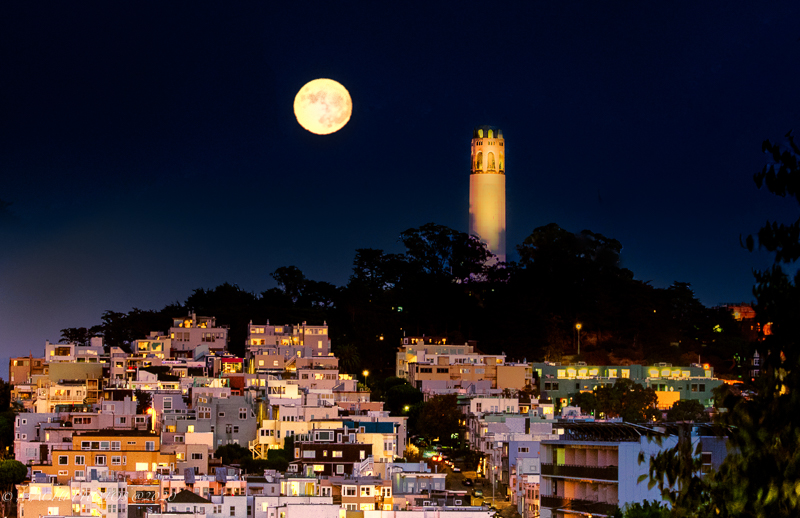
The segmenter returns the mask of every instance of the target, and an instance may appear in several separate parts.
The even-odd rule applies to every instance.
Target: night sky
[[[623,242],[623,265],[658,288],[685,280],[704,304],[752,300],[752,269],[767,266],[770,256],[741,249],[738,236],[756,232],[766,219],[796,220],[797,205],[757,190],[751,177],[766,163],[760,144],[800,127],[800,2],[515,2],[359,2],[17,2],[5,2],[0,10],[0,199],[13,204],[0,215],[0,360],[16,354],[42,354],[45,340],[58,341],[60,328],[97,325],[104,310],[156,309],[227,281],[257,293],[275,285],[269,274],[280,266],[297,265],[310,279],[346,284],[357,247],[400,251],[399,232],[431,222],[467,231],[470,141],[474,125],[492,124],[503,129],[507,152],[507,216],[509,252],[537,227],[553,222],[571,231],[592,230]],[[298,126],[292,110],[294,95],[307,81],[321,76],[337,80],[350,91],[354,107],[350,123],[334,135],[316,136]]]

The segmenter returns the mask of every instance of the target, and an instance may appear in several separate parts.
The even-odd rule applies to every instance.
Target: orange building
[[[122,474],[126,478],[145,479],[152,478],[156,472],[169,473],[175,469],[176,453],[166,454],[160,452],[160,436],[147,431],[129,430],[104,430],[96,432],[76,432],[72,438],[72,443],[69,448],[52,450],[50,461],[32,465],[32,473],[43,473],[57,477],[58,483],[65,483],[73,478],[77,480],[90,480],[93,471],[98,476],[108,477],[108,472],[114,472],[118,475]]]

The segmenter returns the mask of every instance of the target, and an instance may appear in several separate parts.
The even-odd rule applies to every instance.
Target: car
[[[474,484],[473,480],[468,478],[464,478],[462,482],[463,485],[466,486],[473,486]]]
[[[478,489],[473,489],[472,493],[474,497],[479,497],[479,498],[483,497],[483,493],[482,490]]]
[[[453,472],[457,473],[461,472],[461,469],[459,468],[460,467],[454,466],[451,468]]]

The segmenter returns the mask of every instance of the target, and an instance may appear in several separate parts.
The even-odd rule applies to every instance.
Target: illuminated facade
[[[506,219],[505,196],[505,153],[504,140],[500,129],[489,126],[478,126],[474,130],[471,148],[471,157],[469,225],[469,234],[477,236],[486,243],[490,252],[496,256],[496,261],[502,262],[506,261]]]

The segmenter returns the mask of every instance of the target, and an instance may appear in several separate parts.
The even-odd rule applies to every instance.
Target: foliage
[[[84,327],[78,328],[67,328],[61,330],[61,338],[59,343],[73,343],[84,346],[88,346],[92,337],[96,336],[94,329],[88,329]]]
[[[671,515],[668,507],[656,501],[649,501],[645,500],[643,503],[635,502],[636,503],[627,504],[623,509],[619,509],[614,515],[614,518],[669,518]]]
[[[16,491],[15,485],[24,481],[27,477],[28,469],[24,464],[16,460],[10,459],[0,461],[0,486],[3,490],[5,495],[12,496]],[[3,507],[3,516],[10,516],[9,507],[12,499],[4,496],[2,505]]]
[[[266,469],[275,469],[281,471],[286,471],[289,463],[286,457],[285,450],[268,450],[268,459],[254,459],[251,452],[246,448],[237,444],[229,444],[218,447],[215,453],[215,457],[221,460],[224,465],[238,464],[246,473],[262,473]]]
[[[246,448],[238,444],[226,444],[228,445],[219,446],[214,454],[215,458],[220,459],[224,465],[238,463],[245,458],[252,457],[252,453]]]
[[[150,392],[137,389],[134,393],[135,398],[137,403],[137,414],[145,414],[147,410],[151,407],[152,403],[152,395]]]
[[[594,393],[588,392],[580,392],[571,397],[571,406],[576,406],[580,408],[583,414],[593,415],[597,410],[597,398]]]
[[[404,407],[408,406],[409,408],[423,400],[423,394],[417,389],[406,382],[401,384],[397,384],[388,389],[385,394],[386,410],[390,411],[392,415],[405,415]]]
[[[16,414],[21,410],[17,401],[11,402],[11,385],[0,379],[0,458],[13,457],[13,451]]]
[[[655,406],[657,402],[657,396],[654,389],[645,387],[628,379],[618,379],[613,386],[599,387],[594,391],[597,403],[597,411],[608,418],[621,417],[625,422],[637,423],[649,421],[658,416]]]
[[[183,303],[170,304],[157,311],[104,312],[100,326],[63,329],[62,339],[84,343],[92,336],[103,336],[106,346],[128,349],[133,340],[142,338],[152,331],[166,332],[174,318],[191,312],[216,317],[217,325],[229,327],[229,349],[233,354],[244,355],[249,322],[329,324],[333,347],[344,373],[355,374],[366,368],[370,371],[369,383],[381,394],[380,379],[395,375],[395,348],[404,336],[442,337],[449,344],[476,340],[485,354],[505,353],[510,360],[568,361],[576,351],[576,322],[582,322],[581,351],[583,360],[600,364],[625,362],[682,362],[699,354],[714,366],[717,373],[727,372],[749,351],[729,313],[706,308],[697,300],[688,283],[676,282],[667,289],[658,289],[633,278],[633,273],[622,267],[621,242],[586,229],[575,234],[552,223],[535,229],[517,248],[520,262],[487,266],[488,251],[476,237],[431,223],[400,233],[401,253],[365,248],[356,250],[348,284],[339,288],[327,282],[308,279],[297,266],[281,266],[270,275],[278,286],[256,294],[229,283],[194,290]]]
[[[787,225],[769,221],[758,233],[758,246],[775,254],[775,262],[770,269],[755,272],[756,283],[754,290],[757,300],[756,314],[761,324],[771,323],[772,332],[758,344],[762,359],[762,374],[756,381],[755,396],[749,399],[741,398],[729,392],[715,394],[720,413],[720,423],[731,428],[729,453],[718,470],[711,476],[699,477],[683,446],[670,451],[671,459],[666,456],[651,461],[651,483],[667,478],[677,483],[672,495],[675,503],[673,507],[675,516],[725,517],[787,517],[800,515],[800,371],[800,350],[795,329],[800,307],[800,273],[795,273],[793,278],[784,270],[782,264],[795,262],[800,256],[800,220]],[[774,161],[753,177],[756,184],[781,197],[792,196],[800,203],[800,150],[789,133],[787,145],[765,142],[763,148]],[[750,235],[745,241],[751,251],[756,244]]]
[[[667,421],[674,422],[684,421],[701,422],[706,422],[709,420],[705,412],[705,407],[697,400],[679,400],[674,403],[672,407],[668,411],[666,417]]]
[[[702,443],[698,439],[695,449],[692,448],[691,431],[691,425],[683,424],[679,429],[679,435],[676,445],[671,448],[664,449],[654,456],[650,458],[649,475],[642,475],[638,482],[640,483],[649,478],[648,489],[657,485],[664,501],[671,505],[673,517],[680,518],[695,516],[702,516],[709,512],[709,508],[707,499],[710,477],[701,475],[702,463],[701,455]],[[639,464],[646,461],[644,452],[639,452]],[[650,439],[662,444],[661,436]]]
[[[462,430],[461,422],[463,415],[457,405],[457,395],[452,394],[436,396],[423,403],[416,418],[414,434],[423,436],[431,441],[438,439],[440,443],[452,445],[457,443],[458,439],[452,438],[453,433],[459,438]]]

